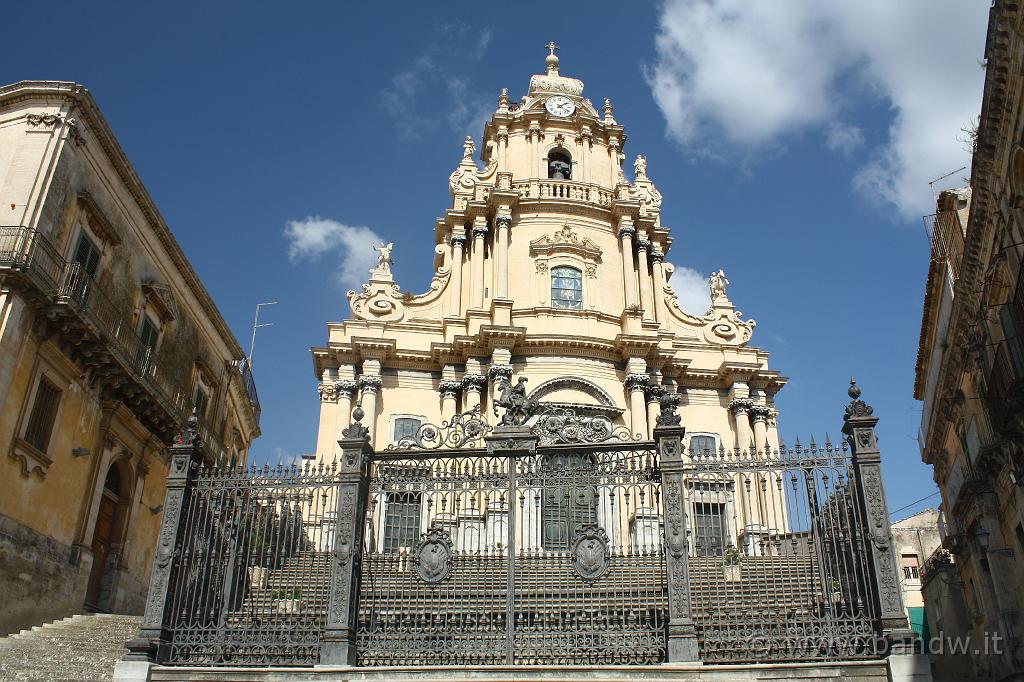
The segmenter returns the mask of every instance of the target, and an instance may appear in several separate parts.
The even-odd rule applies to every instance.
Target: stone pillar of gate
[[[688,565],[688,547],[686,513],[686,491],[684,478],[683,439],[686,430],[676,412],[679,401],[679,395],[667,393],[660,397],[661,410],[654,432],[661,472],[669,611],[668,634],[668,662],[691,662],[699,660],[698,640],[692,614]]]
[[[851,462],[858,493],[863,529],[868,541],[866,545],[870,555],[870,564],[875,585],[876,611],[881,623],[882,633],[890,654],[918,659],[923,671],[928,671],[927,656],[912,656],[918,636],[910,627],[903,603],[901,582],[885,496],[875,427],[878,421],[871,406],[860,399],[861,390],[852,379],[848,394],[852,401],[846,406],[842,431],[851,448]],[[914,679],[931,679],[920,676],[922,672],[911,673]],[[901,660],[900,665],[904,668],[913,661]]]
[[[320,645],[320,664],[352,666],[356,664],[356,622],[364,545],[365,516],[368,499],[370,457],[372,453],[369,430],[360,423],[364,415],[362,408],[357,407],[353,413],[353,422],[344,430],[338,443],[340,452],[336,492],[336,518],[332,548],[333,558],[332,576],[328,600],[326,625]]]
[[[172,634],[168,626],[166,608],[171,595],[170,591],[174,581],[174,558],[183,523],[187,519],[191,492],[196,476],[205,456],[205,448],[198,431],[198,420],[194,412],[168,452],[169,465],[162,519],[150,576],[149,588],[142,625],[138,635],[126,644],[128,652],[115,671],[116,679],[148,679],[149,665],[166,660]]]

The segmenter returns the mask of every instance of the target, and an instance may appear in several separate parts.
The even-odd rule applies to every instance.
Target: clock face
[[[557,95],[548,98],[545,103],[545,107],[548,112],[554,116],[565,117],[572,115],[575,110],[575,105],[568,97]]]

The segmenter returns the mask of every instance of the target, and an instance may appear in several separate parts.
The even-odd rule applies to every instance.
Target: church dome
[[[557,46],[552,42],[547,45],[550,52],[545,59],[547,74],[538,74],[531,77],[529,89],[529,95],[541,93],[548,94],[564,94],[578,97],[582,95],[584,85],[581,80],[561,76],[558,71],[559,59],[555,52]]]

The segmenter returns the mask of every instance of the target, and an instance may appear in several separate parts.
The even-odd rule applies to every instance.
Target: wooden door
[[[106,488],[102,496],[92,542],[93,562],[86,598],[86,604],[97,609],[104,575],[113,540],[117,502],[116,498]]]

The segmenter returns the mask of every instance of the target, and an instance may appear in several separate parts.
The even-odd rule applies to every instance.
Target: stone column
[[[653,279],[653,292],[654,296],[653,311],[654,319],[659,320],[668,319],[663,311],[664,301],[664,290],[666,283],[663,261],[665,257],[663,253],[657,249],[653,249],[650,256]]]
[[[466,236],[459,234],[453,234],[450,240],[452,249],[452,260],[451,264],[452,270],[450,282],[451,290],[450,307],[452,316],[460,316],[462,313],[462,279],[464,259],[464,250],[466,243]]]
[[[192,487],[199,469],[205,459],[205,450],[198,431],[198,419],[193,412],[184,430],[176,439],[176,444],[169,449],[169,464],[161,524],[150,575],[149,587],[142,624],[139,634],[126,645],[128,651],[119,667],[124,673],[138,665],[148,670],[148,664],[166,661],[172,633],[168,625],[166,607],[172,598],[171,587],[175,581],[177,566],[174,560],[178,553],[180,536],[188,519]]]
[[[875,427],[879,419],[873,415],[873,408],[860,399],[860,390],[852,380],[848,393],[852,401],[846,406],[842,431],[851,448],[851,462],[857,488],[864,533],[869,537],[865,545],[871,553],[870,559],[876,589],[877,609],[886,642],[893,654],[911,654],[917,635],[910,628],[903,604],[901,582],[882,479]]]
[[[670,412],[662,412],[654,434],[659,454],[662,483],[662,496],[664,507],[664,526],[669,609],[668,638],[668,662],[699,661],[699,654],[697,636],[692,618],[690,588],[688,569],[688,549],[686,511],[687,507],[682,456],[685,428],[681,426],[679,416]]]
[[[382,386],[382,378],[378,375],[364,375],[358,378],[358,384],[360,391],[360,404],[364,412],[369,436],[371,440],[375,438],[375,428],[377,417],[377,404],[378,393]]]
[[[352,407],[353,401],[358,385],[355,380],[339,380],[336,382],[337,400],[338,398],[336,421],[336,431],[335,440],[341,440],[343,430],[351,424],[352,418]]]
[[[647,437],[653,439],[654,435],[654,431],[660,411],[660,398],[665,394],[666,390],[663,385],[655,384],[651,384],[646,387],[645,392],[645,396],[647,404]]]
[[[462,386],[461,382],[452,380],[441,380],[439,385],[441,417],[442,421],[449,421],[456,413],[458,396]]]
[[[644,311],[643,319],[653,320],[656,316],[654,310],[651,278],[649,266],[649,254],[651,250],[651,242],[646,239],[641,239],[636,241],[637,254],[637,265],[639,276],[640,304]]]
[[[645,390],[648,386],[649,379],[646,374],[632,373],[625,378],[624,385],[629,395],[630,413],[630,431],[632,436],[644,438],[648,434],[645,394]]]
[[[495,220],[496,231],[494,255],[495,273],[495,285],[494,298],[508,298],[508,252],[509,232],[512,222],[512,216],[507,214],[497,216]]]
[[[732,412],[735,418],[736,426],[736,436],[735,447],[742,451],[750,449],[753,437],[749,415],[750,411],[753,406],[752,401],[748,398],[735,398],[729,404],[729,408]]]
[[[482,374],[468,373],[463,376],[461,384],[464,400],[463,411],[467,411],[471,410],[475,407],[482,407],[482,393],[487,383],[486,377]]]
[[[609,174],[608,179],[609,187],[615,188],[618,182],[618,172],[620,168],[620,148],[618,138],[612,137],[609,141],[608,151],[609,153]]]
[[[484,298],[484,259],[488,229],[485,217],[476,217],[472,231],[473,243],[471,253],[471,267],[470,302],[474,309],[482,309]]]
[[[768,421],[771,415],[771,409],[762,405],[755,405],[750,410],[753,429],[753,438],[756,451],[761,452],[768,450],[769,446],[768,442],[767,431]]]
[[[621,241],[621,251],[625,308],[637,305],[637,295],[636,272],[634,267],[633,240],[636,234],[636,230],[626,217],[620,220],[620,227],[618,231],[618,235]]]
[[[328,599],[326,625],[320,645],[320,664],[325,665],[352,666],[356,664],[356,623],[360,583],[369,477],[369,463],[372,452],[369,442],[369,429],[360,423],[361,409],[356,409],[353,424],[345,429],[339,442],[341,454],[336,488],[337,512],[333,541],[333,571]]]

